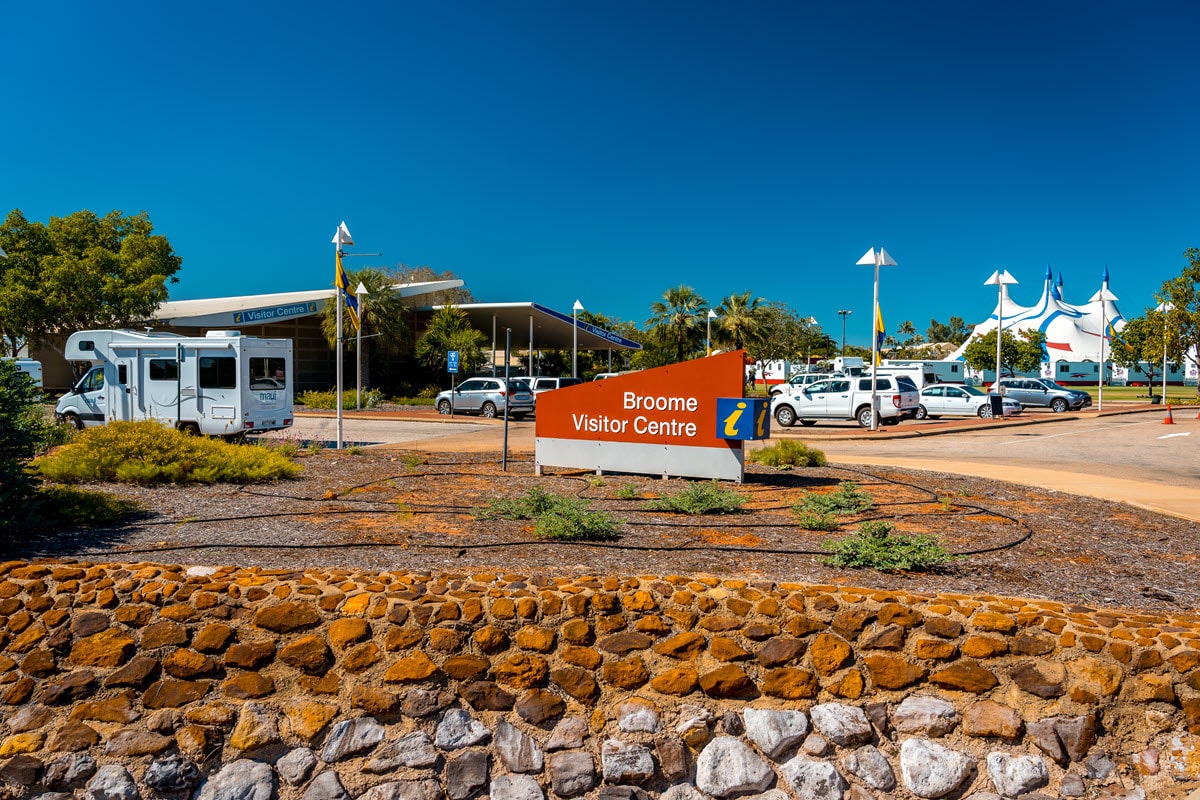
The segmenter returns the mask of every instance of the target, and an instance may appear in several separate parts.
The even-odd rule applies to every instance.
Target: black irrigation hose
[[[200,544],[164,546],[99,552],[85,551],[81,555],[130,554],[225,548],[261,549],[349,549],[363,547],[417,547],[425,549],[452,549],[461,551],[552,544],[638,552],[645,551],[661,551],[663,547],[644,545],[613,545],[578,540],[570,541],[537,539],[472,545],[452,544],[425,544],[378,542],[374,543],[347,543],[324,545],[248,544]],[[457,471],[406,473],[380,478],[352,487],[332,498],[311,498],[254,491],[243,487],[239,491],[249,495],[309,502],[347,502],[380,503],[385,501],[362,498],[348,499],[345,495],[358,489],[401,478],[448,476],[467,476],[477,474]],[[993,515],[1024,528],[1024,533],[1020,538],[991,547],[951,553],[955,557],[977,555],[1013,548],[1029,540],[1035,531],[1016,517],[978,505],[955,501],[954,505],[971,510],[960,516]],[[886,506],[913,505],[942,501],[936,492],[911,483],[848,467],[827,467],[866,476],[880,483],[903,486],[928,495],[930,499],[922,501],[900,501]],[[168,520],[148,520],[139,524],[145,526],[207,524],[242,520],[240,516],[196,519]],[[745,553],[748,549],[708,544],[671,546],[671,550]],[[816,551],[791,548],[752,548],[753,552],[774,555],[829,555],[825,550]],[[696,527],[696,521],[676,522],[625,520],[624,525],[681,528]],[[793,528],[794,525],[724,522],[708,526],[728,529],[749,528]],[[396,509],[329,509],[317,512],[322,515],[396,513]],[[474,507],[442,505],[425,510],[408,508],[409,513],[439,513],[448,510],[470,510]],[[256,518],[275,518],[310,515],[311,511],[257,513]],[[928,516],[923,513],[860,518],[859,523],[867,521]],[[590,485],[581,475],[559,475],[564,479],[581,481],[585,484],[577,495],[580,499]],[[753,509],[757,511],[782,510],[791,506]]]

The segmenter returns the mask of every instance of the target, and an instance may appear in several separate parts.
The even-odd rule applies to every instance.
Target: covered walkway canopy
[[[574,346],[577,332],[579,350],[641,350],[640,344],[597,326],[580,321],[573,321],[572,317],[533,302],[512,302],[508,303],[475,303],[456,306],[466,312],[473,327],[491,336],[494,343],[493,349],[503,350],[506,330],[511,330],[511,346],[513,350],[571,350]],[[433,306],[434,311],[445,306]]]

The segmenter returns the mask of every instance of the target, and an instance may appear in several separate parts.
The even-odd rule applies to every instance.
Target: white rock
[[[900,732],[918,734],[936,738],[951,732],[958,725],[959,719],[954,705],[941,698],[926,696],[911,696],[904,699],[892,713],[890,721],[893,727]]]
[[[803,756],[797,756],[783,765],[782,770],[785,779],[800,800],[840,800],[849,786],[831,763],[813,760]]]
[[[923,798],[939,798],[955,790],[965,781],[974,765],[974,760],[966,754],[944,747],[926,739],[912,738],[903,742],[900,749],[901,780],[909,791]]]
[[[814,727],[829,740],[841,746],[848,747],[870,742],[874,735],[872,727],[861,707],[836,703],[814,705],[809,712]]]
[[[746,734],[765,754],[775,759],[803,740],[809,729],[807,716],[802,712],[798,711],[746,708],[743,712]]]
[[[492,798],[508,800],[544,800],[544,794],[536,780],[530,775],[511,774],[495,777],[490,783],[490,794]]]
[[[696,787],[704,792],[717,797],[725,797],[750,791],[763,791],[774,781],[775,776],[769,765],[764,761],[747,745],[738,738],[727,736],[717,736],[705,747],[696,761]]]
[[[1030,755],[1016,756],[1001,752],[994,752],[987,755],[986,761],[988,773],[998,793],[1003,797],[1015,797],[1046,785],[1049,781],[1048,771],[1044,761],[1039,757]]]
[[[875,746],[867,745],[848,754],[843,761],[844,768],[872,788],[883,791],[889,791],[895,787],[896,782],[894,773],[888,759]]]

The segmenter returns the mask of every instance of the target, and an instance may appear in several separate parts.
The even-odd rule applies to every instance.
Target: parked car
[[[814,372],[810,373],[798,373],[793,375],[784,383],[772,385],[769,390],[769,395],[773,397],[787,391],[791,388],[802,387],[806,385],[839,377],[844,377],[843,373],[823,373]]]
[[[520,376],[515,380],[520,380],[526,382],[530,387],[535,396],[545,391],[563,388],[574,385],[578,385],[583,383],[582,379],[569,377],[558,377],[540,376],[534,377],[524,376]]]
[[[806,427],[821,419],[840,420],[857,420],[861,427],[872,427],[872,377],[838,377],[795,388],[776,396],[771,403],[771,413],[781,426],[790,427],[798,421]],[[907,376],[881,376],[877,377],[875,390],[879,401],[879,423],[885,425],[893,425],[916,414],[919,403],[919,394],[915,385]]]
[[[1002,394],[1017,401],[1024,407],[1048,407],[1059,414],[1069,410],[1078,410],[1091,406],[1092,400],[1088,393],[1062,386],[1052,380],[1039,378],[1013,378],[1000,378],[999,385]]]
[[[445,390],[435,397],[435,406],[440,414],[447,415],[455,413],[477,414],[490,418],[504,414],[506,406],[511,419],[520,420],[534,411],[534,396],[528,384],[522,380],[485,377],[476,377],[465,380],[452,390]]]
[[[934,384],[921,389],[918,409],[916,413],[916,419],[935,418],[942,416],[977,416],[981,418],[989,418],[993,416],[991,400],[989,394],[976,387],[959,384]],[[1022,410],[1021,404],[1012,398],[1003,397],[1003,417],[1018,416]]]

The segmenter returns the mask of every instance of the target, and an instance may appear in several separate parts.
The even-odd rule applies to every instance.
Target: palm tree
[[[707,305],[706,301],[689,286],[681,285],[665,292],[661,301],[656,301],[651,305],[652,317],[645,323],[652,333],[673,344],[677,362],[685,361],[689,353],[697,349],[703,338],[704,328],[703,311]]]
[[[434,312],[424,333],[416,345],[415,358],[425,367],[436,372],[446,369],[447,353],[453,349],[460,353],[460,371],[468,375],[478,369],[485,360],[483,347],[487,340],[485,335],[472,328],[466,312],[455,306],[446,306]]]
[[[723,300],[717,310],[719,316],[718,339],[733,349],[743,349],[757,342],[761,335],[765,321],[764,306],[761,298],[753,297],[750,291],[740,294],[731,294]]]

